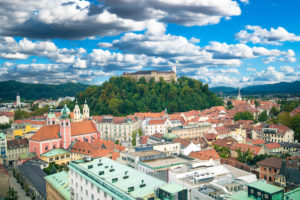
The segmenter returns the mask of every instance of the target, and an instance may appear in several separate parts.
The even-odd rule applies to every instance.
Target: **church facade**
[[[74,121],[71,121],[70,116],[70,111],[66,106],[62,109],[60,118],[56,118],[51,109],[48,115],[47,121],[47,125],[40,128],[29,140],[29,148],[30,152],[35,152],[39,159],[41,154],[45,153],[53,149],[58,148],[68,149],[73,141],[83,141],[91,143],[95,139],[100,138],[100,134],[97,130],[96,124],[92,120],[87,120],[89,117],[89,113],[87,105],[85,104],[82,117],[75,120],[75,108],[74,111]]]

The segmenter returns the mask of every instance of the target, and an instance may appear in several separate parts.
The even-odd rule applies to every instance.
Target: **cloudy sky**
[[[0,0],[0,81],[15,80],[26,82],[58,84],[64,82],[80,82],[90,84],[100,84],[115,75],[120,75],[125,71],[148,70],[170,70],[176,64],[178,76],[184,75],[201,80],[211,86],[229,86],[240,87],[256,84],[261,84],[300,80],[300,28],[299,23],[300,15],[299,10],[300,0],[122,0],[38,0]]]

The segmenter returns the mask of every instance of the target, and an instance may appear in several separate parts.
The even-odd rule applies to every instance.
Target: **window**
[[[53,149],[57,148],[55,147],[57,146],[53,145]]]
[[[46,146],[45,148],[46,152],[48,150],[48,146]]]
[[[66,126],[68,126],[68,122],[66,122]]]
[[[277,169],[274,169],[274,172],[277,173]]]
[[[86,195],[88,195],[88,190],[86,190]]]
[[[261,196],[261,192],[259,190],[257,193],[258,196]]]
[[[269,195],[267,194],[263,195],[265,196],[265,199],[269,199]]]
[[[104,197],[107,198],[107,194],[108,193],[104,192]]]
[[[55,157],[55,160],[59,160],[59,157]]]

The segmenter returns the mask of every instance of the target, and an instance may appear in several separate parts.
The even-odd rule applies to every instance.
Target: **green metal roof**
[[[230,200],[256,200],[256,199],[252,197],[248,197],[248,192],[246,191],[240,191],[236,193],[229,197],[227,198]]]
[[[35,152],[32,152],[28,153],[23,153],[19,155],[19,158],[22,160],[27,159],[31,159],[37,157],[36,153]]]
[[[51,157],[60,155],[70,153],[66,150],[62,149],[53,149],[41,155],[42,156],[47,157]]]
[[[93,177],[95,183],[100,180],[101,184],[98,183],[98,187],[103,187],[103,185],[108,185],[103,189],[107,189],[106,193],[107,192],[111,194],[116,199],[130,199],[143,198],[155,193],[156,188],[162,186],[167,185],[166,182],[146,174],[139,171],[130,167],[104,157],[96,159],[89,162],[71,162],[69,166],[72,170],[87,172],[89,174],[88,177]],[[128,191],[129,187],[134,187],[134,191]],[[104,174],[100,175],[98,174],[102,171]],[[124,176],[128,176],[128,177],[124,179]],[[117,195],[118,192],[121,195]],[[116,181],[112,181],[114,180],[119,179]]]
[[[297,188],[284,194],[284,199],[287,200],[288,200],[289,197],[289,200],[295,200],[299,199],[300,195],[300,188]]]
[[[160,189],[172,194],[178,193],[179,192],[183,190],[185,188],[177,184],[173,183],[169,183],[169,184],[161,186],[160,188],[159,186]]]
[[[283,188],[279,187],[269,184],[264,181],[260,180],[260,181],[255,182],[248,185],[249,186],[257,189],[268,193],[271,194],[281,191],[283,191]]]
[[[0,138],[1,140],[5,140],[6,139],[6,135],[5,134],[1,132],[0,134]]]
[[[69,174],[63,171],[62,172],[56,173],[52,175],[47,176],[45,177],[46,181],[54,187],[58,193],[62,196],[67,200],[70,199],[70,181]]]

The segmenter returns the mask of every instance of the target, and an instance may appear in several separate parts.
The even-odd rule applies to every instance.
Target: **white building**
[[[4,116],[0,116],[0,124],[8,124],[9,122],[9,118],[7,116],[3,115]]]
[[[118,117],[104,116],[97,119],[95,120],[97,124],[97,128],[101,133],[101,135],[102,139],[115,141],[118,140],[122,142],[125,141],[131,141],[132,139],[132,134],[135,130],[137,132],[140,127],[140,122],[137,118],[133,117],[134,118],[128,117]]]
[[[82,161],[77,161],[70,162],[69,167],[71,199],[86,200],[124,200],[147,199],[153,199],[158,198],[163,199],[167,196],[173,195],[178,197],[180,191],[184,191],[185,194],[188,192],[179,185],[175,184],[170,185],[166,182],[141,172],[128,166],[119,163],[104,157],[98,159]],[[176,192],[173,189],[173,193],[169,193],[167,189],[168,187],[176,188]],[[182,200],[187,200],[187,195]]]

